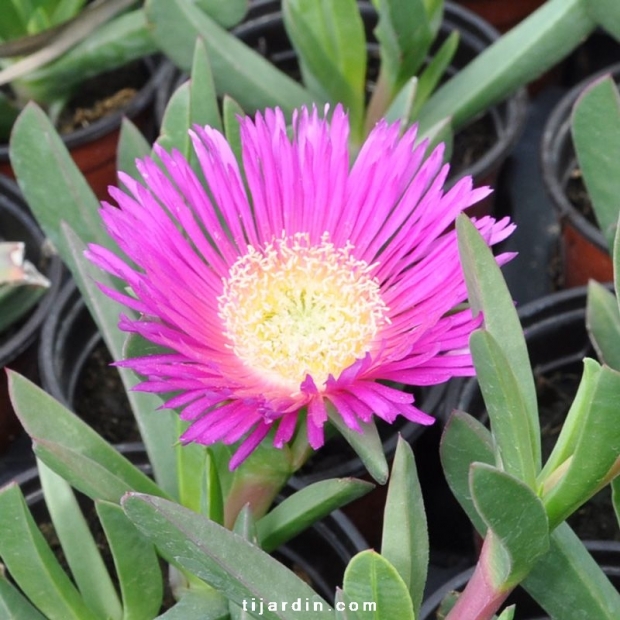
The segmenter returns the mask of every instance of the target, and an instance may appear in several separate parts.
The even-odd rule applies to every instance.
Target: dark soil
[[[491,114],[485,114],[459,131],[454,136],[454,142],[450,161],[451,167],[451,177],[455,178],[462,174],[466,169],[478,161],[487,153],[497,140],[497,133]]]
[[[79,91],[70,101],[62,113],[58,121],[58,129],[61,134],[67,134],[90,125],[100,119],[126,109],[141,88],[148,81],[149,73],[143,62],[135,62],[125,67],[93,77],[80,85]]]
[[[82,419],[96,430],[107,441],[114,444],[137,441],[141,441],[141,437],[119,374],[115,367],[110,366],[112,358],[101,340],[93,350],[81,372],[75,397],[75,409]]]
[[[565,189],[567,197],[573,206],[591,223],[595,226],[598,226],[595,216],[590,198],[584,183],[582,173],[580,168],[574,168],[570,175]]]

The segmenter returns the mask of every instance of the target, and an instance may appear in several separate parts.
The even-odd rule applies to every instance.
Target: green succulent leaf
[[[198,590],[191,589],[184,592],[176,604],[170,609],[160,616],[158,616],[158,620],[230,620],[229,609],[228,602],[226,598],[213,589],[207,590],[202,589]]]
[[[513,620],[515,615],[516,607],[515,605],[511,605],[511,606],[505,609],[500,615],[497,619],[498,620]]]
[[[303,488],[284,500],[258,521],[258,533],[262,548],[268,552],[272,551],[335,510],[364,495],[374,488],[373,484],[361,480],[351,479],[335,479],[316,482]]]
[[[608,473],[620,455],[620,427],[615,423],[617,411],[617,397],[620,392],[620,373],[603,365],[598,373],[584,373],[585,380],[592,380],[593,388],[589,399],[583,401],[579,400],[579,409],[573,413],[577,432],[571,460],[563,476],[545,493],[543,500],[552,527],[557,525],[599,490],[601,484],[606,480]],[[598,364],[593,360],[585,359],[586,366]],[[558,442],[563,441],[561,432]]]
[[[80,593],[88,607],[102,617],[111,618],[121,618],[122,612],[120,601],[92,534],[71,487],[66,481],[51,470],[44,463],[39,462],[38,469],[46,504],[65,557]]]
[[[10,620],[46,620],[44,616],[26,599],[20,591],[7,580],[4,576],[0,575],[0,617]]]
[[[593,0],[590,2],[585,3],[586,7],[590,14],[596,21],[598,25],[607,31],[618,40],[620,40],[620,6],[613,0]]]
[[[363,124],[366,71],[366,45],[364,27],[356,0],[340,0],[336,2],[329,0],[283,0],[282,7],[285,27],[292,44],[298,55],[305,85],[318,101],[340,102],[349,110],[350,122],[354,132],[361,132]]]
[[[540,468],[541,455],[540,432],[536,392],[527,348],[514,303],[500,269],[489,247],[471,221],[464,214],[457,218],[457,229],[459,249],[470,301],[474,313],[483,312],[485,335],[476,336],[480,363],[484,361],[486,378],[479,378],[483,394],[492,396],[495,416],[487,402],[492,421],[493,431],[497,436],[501,453],[518,451],[520,455],[515,462],[521,461],[522,473],[527,476],[527,482],[532,483],[532,468],[536,473]],[[504,417],[498,413],[502,402],[511,405],[511,415]],[[511,431],[508,426],[517,431],[517,443],[510,435]],[[493,383],[495,379],[501,379],[501,388]]]
[[[14,285],[0,284],[0,307],[2,310],[0,317],[0,333],[6,330],[21,318],[26,316],[37,304],[42,297],[46,293],[46,289],[40,286],[20,285],[18,286]]]
[[[343,585],[344,592],[351,602],[357,603],[359,609],[355,610],[359,620],[388,620],[397,618],[401,620],[415,620],[412,603],[407,586],[400,576],[397,570],[384,557],[372,550],[367,550],[359,553],[350,561],[345,573]]]
[[[429,553],[429,543],[426,516],[422,494],[412,449],[406,441],[399,437],[389,482],[384,515],[384,520],[381,549],[382,556],[394,566],[407,587],[412,601],[414,615],[417,617],[422,600],[427,576]]]
[[[156,494],[163,493],[155,483],[132,464],[83,421],[48,394],[24,377],[12,371],[8,371],[10,397],[20,421],[35,443],[35,451],[47,465],[80,490],[94,498],[100,498],[118,502],[122,493],[130,489]]]
[[[588,12],[587,3],[582,0],[548,0],[533,15],[523,21],[485,50],[435,92],[424,106],[420,114],[420,121],[424,129],[448,117],[452,118],[456,130],[480,113],[503,100],[521,86],[530,82],[547,70],[554,66],[580,44],[595,27],[597,23]]]
[[[162,123],[161,133],[157,143],[169,152],[173,149],[179,150],[191,164],[195,171],[199,171],[199,166],[193,149],[189,131],[195,124],[202,126],[208,125],[222,131],[222,122],[210,64],[206,47],[203,41],[199,38],[196,42],[192,64],[191,76],[189,82],[181,85],[173,95],[166,109]]]
[[[613,369],[620,370],[620,312],[615,295],[606,288],[594,281],[590,281],[588,285],[586,316],[586,323],[592,343],[596,350],[598,358]]]
[[[403,128],[409,123],[409,119],[413,116],[412,112],[417,96],[418,82],[418,78],[415,76],[408,80],[397,94],[387,110],[384,117],[388,123],[392,123],[398,121],[402,123]]]
[[[470,470],[470,484],[472,497],[477,510],[492,533],[492,540],[502,547],[492,554],[499,561],[492,567],[494,584],[496,588],[508,589],[517,585],[530,571],[538,559],[549,550],[549,524],[543,503],[530,487],[517,478],[492,466],[481,463],[474,463]]]
[[[586,187],[598,222],[611,250],[613,246],[620,209],[618,198],[620,191],[620,179],[617,173],[617,163],[620,159],[620,96],[613,80],[609,75],[589,85],[574,106],[571,122],[574,144]]]
[[[97,615],[87,607],[78,591],[61,567],[34,520],[19,488],[14,482],[0,489],[0,514],[2,514],[3,526],[0,530],[0,557],[14,580],[21,590],[48,620],[97,620]]]
[[[246,13],[249,5],[249,0],[227,0],[225,3],[220,0],[194,0],[195,4],[222,26],[226,28],[230,28],[240,22]]]
[[[513,371],[513,367],[496,339],[486,330],[477,330],[470,336],[470,347],[482,393],[491,422],[491,427],[505,471],[522,480],[532,488],[536,488],[536,476],[538,471],[536,457],[532,450],[531,433],[527,408],[519,388],[518,380]]]
[[[410,123],[415,121],[422,107],[426,101],[432,94],[444,75],[454,56],[458,47],[460,38],[458,31],[453,31],[442,44],[420,75],[418,89],[415,104],[411,112],[410,119]]]
[[[495,453],[493,439],[489,430],[481,423],[470,415],[460,411],[454,411],[444,429],[440,445],[440,454],[443,470],[450,488],[478,532],[483,536],[487,527],[478,512],[471,493],[469,481],[470,469],[473,463],[495,464]]]
[[[136,165],[136,160],[145,158],[150,154],[151,146],[142,133],[139,128],[128,119],[124,118],[121,124],[121,128],[117,153],[117,170],[130,175],[134,179],[139,180],[140,178]]]
[[[98,212],[99,203],[65,147],[46,114],[34,104],[28,104],[15,123],[10,144],[10,156],[14,172],[24,196],[39,223],[67,265],[74,271],[75,267],[61,232],[60,225],[63,220],[72,222],[76,232],[85,243],[94,242],[109,248],[115,247],[109,236],[105,234]]]
[[[336,620],[360,620],[358,613],[353,609],[354,605],[351,605],[352,601],[350,597],[341,589],[337,587],[336,591],[334,604],[335,606],[335,616]]]
[[[223,103],[223,119],[225,136],[236,158],[241,170],[243,170],[242,165],[242,148],[240,128],[240,120],[245,114],[242,107],[232,98],[228,96],[224,96]]]
[[[163,579],[158,557],[152,542],[142,535],[135,526],[127,517],[119,505],[100,500],[96,502],[96,510],[104,530],[114,561],[122,596],[123,610],[122,620],[150,620],[157,616],[163,600]]]
[[[239,606],[252,599],[270,601],[308,600],[312,609],[315,603],[322,604],[323,611],[297,611],[290,609],[266,610],[262,618],[269,620],[327,619],[333,617],[333,612],[327,611],[330,607],[309,586],[281,564],[241,537],[193,512],[161,498],[129,493],[123,500],[123,506],[126,513],[145,535],[151,538],[165,556],[171,558],[191,573],[204,580]]]
[[[422,65],[433,42],[440,22],[437,18],[437,14],[441,15],[443,8],[442,3],[437,3],[437,8],[432,15],[429,11],[430,7],[424,0],[373,0],[379,15],[379,22],[374,32],[380,44],[381,72],[385,78],[392,96],[402,88],[406,81],[416,74]]]
[[[360,423],[363,432],[357,432],[351,429],[345,424],[340,416],[333,408],[331,404],[327,403],[327,408],[330,421],[355,451],[374,480],[380,484],[385,484],[388,478],[389,470],[386,458],[383,450],[383,446],[374,421],[369,424]]]
[[[578,538],[566,523],[563,523],[552,532],[550,539],[550,550],[538,560],[530,573],[522,584],[525,588],[545,610],[550,617],[565,620],[582,620],[585,609],[588,617],[600,620],[615,620],[620,617],[620,595]],[[550,587],[550,584],[561,584],[563,587]]]
[[[215,83],[218,93],[227,94],[237,100],[246,112],[250,113],[268,107],[280,106],[287,115],[304,103],[312,103],[311,95],[299,84],[281,72],[259,54],[220,27],[189,0],[147,0],[145,6],[147,17],[151,25],[153,36],[163,51],[182,69],[190,70],[196,37],[202,37],[208,52]]]

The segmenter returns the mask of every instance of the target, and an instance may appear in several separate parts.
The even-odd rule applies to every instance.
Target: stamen
[[[326,232],[318,245],[311,246],[308,233],[298,233],[290,237],[283,236],[259,250],[250,246],[247,254],[239,258],[231,268],[222,295],[218,298],[219,314],[232,349],[242,362],[271,381],[298,393],[300,384],[309,373],[317,386],[323,386],[330,373],[335,376],[369,351],[379,328],[389,322],[388,309],[381,297],[379,282],[369,274],[374,267],[352,256],[353,245],[349,244],[342,248],[335,248]]]

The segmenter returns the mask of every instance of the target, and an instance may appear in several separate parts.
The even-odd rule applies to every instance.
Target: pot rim
[[[567,197],[561,182],[559,168],[563,151],[572,147],[571,126],[572,110],[575,103],[585,88],[593,82],[608,74],[612,75],[617,83],[620,79],[620,62],[596,72],[580,82],[569,90],[560,100],[551,113],[543,130],[540,149],[540,159],[544,184],[561,223],[568,222],[591,243],[605,253],[609,252],[607,243],[603,234],[598,227],[589,222],[575,207]],[[573,161],[577,161],[575,153]]]
[[[170,62],[159,55],[153,55],[141,59],[150,73],[148,80],[137,92],[127,106],[99,119],[87,126],[59,136],[68,149],[80,146],[96,140],[119,128],[124,118],[133,118],[145,109],[154,99],[156,93],[168,75]],[[10,143],[1,143],[0,148],[0,161],[9,161]]]
[[[50,281],[50,287],[42,297],[33,311],[15,333],[0,345],[0,367],[7,365],[30,346],[34,342],[43,323],[54,307],[55,301],[60,289],[63,271],[63,264],[57,253],[51,250],[42,231],[29,213],[25,202],[16,183],[4,175],[0,175],[0,210],[4,211],[9,217],[18,222],[30,232],[30,239],[24,239],[27,245],[36,244],[49,261],[44,273]]]

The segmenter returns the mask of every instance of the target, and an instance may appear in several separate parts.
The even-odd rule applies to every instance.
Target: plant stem
[[[492,556],[489,533],[485,538],[479,559],[474,572],[464,591],[458,598],[456,603],[447,615],[445,620],[491,620],[512,590],[500,589],[492,584],[491,568]]]

